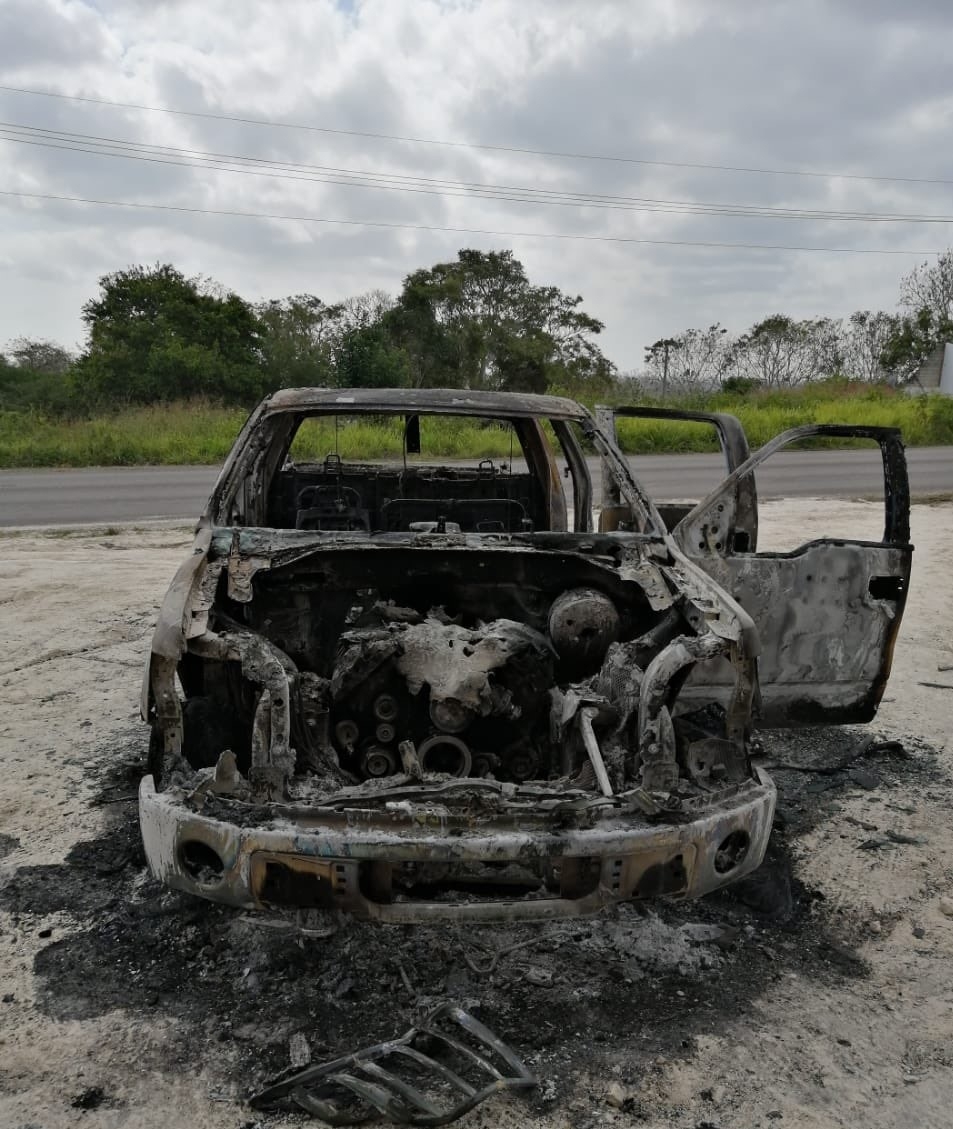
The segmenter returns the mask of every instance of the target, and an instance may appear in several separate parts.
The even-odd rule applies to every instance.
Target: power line
[[[58,99],[117,108],[266,127],[393,142],[506,153],[555,159],[603,162],[644,166],[764,175],[895,183],[938,185],[952,185],[953,179],[882,175],[725,165],[710,163],[654,160],[617,155],[545,150],[514,146],[418,137],[367,131],[352,130],[301,123],[157,106],[19,87],[0,84],[0,91],[17,94]]]
[[[488,235],[512,238],[532,238],[606,243],[692,247],[716,249],[751,250],[928,256],[941,254],[937,249],[889,249],[792,245],[771,245],[750,243],[658,239],[635,237],[588,235],[590,234],[501,230],[470,227],[399,223],[383,221],[341,219],[301,215],[201,208],[191,206],[111,200],[9,190],[0,190],[0,196],[167,212],[346,226],[352,227]]]
[[[184,149],[180,147],[157,145],[120,139],[4,122],[0,122],[0,130],[29,137],[35,135],[76,143],[85,142],[110,149],[117,148],[146,153],[170,154],[189,158],[248,163],[283,170],[301,170],[439,186],[445,188],[468,188],[529,194],[586,202],[594,200],[599,202],[675,205],[694,207],[738,208],[790,212],[811,211],[802,209],[772,209],[767,206],[726,204],[694,201],[648,198],[537,188],[531,186],[458,181],[397,173],[389,173],[286,161],[275,161],[260,157]]]
[[[529,204],[687,215],[702,215],[845,222],[953,224],[953,216],[776,207],[760,205],[590,194],[524,186],[458,181],[295,162],[272,161],[256,156],[217,153],[0,122],[0,141],[98,156],[289,180],[448,197],[463,197]]]

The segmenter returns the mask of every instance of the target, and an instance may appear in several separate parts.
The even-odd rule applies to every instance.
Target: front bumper
[[[382,811],[347,810],[332,820],[276,818],[245,825],[194,812],[177,793],[156,792],[152,776],[143,778],[139,792],[140,821],[146,857],[152,874],[168,886],[243,909],[318,908],[346,911],[359,918],[397,924],[471,920],[484,921],[544,920],[587,915],[615,902],[657,896],[695,898],[729,884],[760,866],[771,831],[776,795],[771,779],[759,771],[756,779],[713,797],[674,823],[647,823],[643,817],[608,814],[589,827],[558,830],[555,819],[542,826],[537,813],[530,828],[508,819],[506,826],[466,823],[427,805],[392,804]],[[519,898],[498,897],[463,887],[459,878],[482,864],[504,869],[511,864],[545,869],[551,876],[546,888]],[[466,890],[457,900],[413,899],[391,882],[396,870],[409,866],[444,868],[448,889]]]

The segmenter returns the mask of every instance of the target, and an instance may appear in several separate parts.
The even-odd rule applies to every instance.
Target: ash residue
[[[450,997],[479,1014],[548,1082],[535,1101],[548,1102],[568,1088],[577,1070],[607,1071],[621,1063],[619,1048],[636,1035],[643,1055],[687,1056],[695,1037],[746,1013],[754,1001],[787,973],[832,981],[866,974],[852,944],[858,926],[847,915],[830,913],[821,895],[804,888],[791,861],[791,842],[831,814],[840,790],[855,786],[846,774],[834,790],[810,791],[811,773],[779,772],[785,815],[773,836],[766,863],[757,876],[696,904],[626,905],[596,918],[550,925],[451,928],[377,927],[344,920],[313,936],[166,890],[146,875],[136,820],[135,787],[141,766],[116,763],[97,798],[108,813],[102,836],[76,845],[62,865],[21,867],[0,890],[0,904],[25,926],[54,911],[70,914],[78,928],[43,948],[35,958],[39,1008],[56,1019],[83,1019],[115,1009],[173,1016],[183,1028],[166,1065],[204,1071],[225,1086],[254,1085],[288,1064],[288,1038],[298,1032],[306,1038],[314,1060],[354,1050],[402,1031],[420,1011]],[[865,766],[887,780],[936,773],[932,759],[918,748],[911,756],[866,757]],[[812,731],[808,736],[787,734],[768,750],[774,760],[820,755],[831,731]],[[835,731],[839,754],[854,736]],[[628,1051],[624,1070],[638,1070]]]
[[[764,753],[759,762],[774,779],[779,791],[777,822],[787,826],[792,834],[800,835],[828,819],[838,811],[840,799],[849,792],[872,792],[886,797],[894,786],[913,781],[924,787],[949,783],[940,766],[938,752],[924,740],[907,737],[901,742],[884,738],[871,741],[869,730],[859,726],[763,731],[760,735]]]

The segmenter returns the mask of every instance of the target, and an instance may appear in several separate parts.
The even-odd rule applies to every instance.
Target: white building
[[[953,396],[953,342],[938,346],[922,363],[917,374],[911,378],[906,387],[907,391],[915,394],[938,391],[947,395]]]

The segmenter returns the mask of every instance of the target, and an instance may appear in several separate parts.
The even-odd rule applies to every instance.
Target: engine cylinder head
[[[419,763],[424,772],[445,773],[452,776],[465,777],[471,775],[472,759],[469,748],[460,738],[446,734],[437,734],[429,738],[420,745],[417,751]]]

